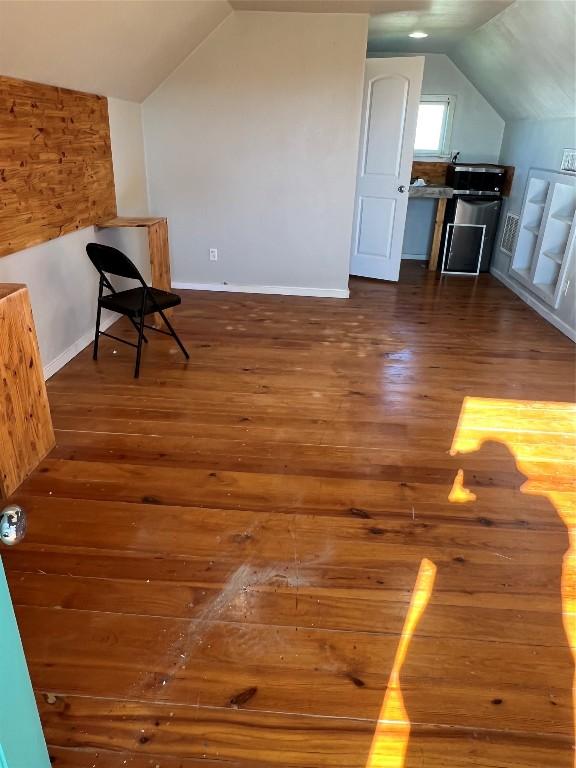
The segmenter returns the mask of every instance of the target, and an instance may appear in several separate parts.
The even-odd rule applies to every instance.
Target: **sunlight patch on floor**
[[[546,497],[553,505],[568,531],[570,544],[562,563],[563,622],[573,658],[576,662],[576,405],[568,403],[465,397],[449,454],[455,457],[480,451],[484,443],[493,442],[505,445],[515,459],[518,470],[527,478],[520,489],[522,493]],[[411,725],[400,687],[400,670],[409,650],[410,641],[430,599],[437,568],[430,560],[423,560],[420,568],[369,754],[365,768],[403,768],[409,742]],[[458,469],[448,499],[452,503],[464,504],[476,501],[476,495],[467,488],[464,469]],[[576,683],[573,687],[573,709],[576,713]]]

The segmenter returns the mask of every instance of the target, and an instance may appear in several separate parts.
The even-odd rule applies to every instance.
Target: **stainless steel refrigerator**
[[[475,274],[479,272],[487,272],[489,268],[500,215],[501,199],[487,196],[465,195],[458,195],[447,202],[441,266],[443,272],[466,274]]]

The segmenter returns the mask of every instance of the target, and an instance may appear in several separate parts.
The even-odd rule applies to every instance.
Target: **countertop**
[[[453,195],[453,188],[444,186],[432,185],[425,186],[410,186],[409,191],[409,198],[451,198]]]

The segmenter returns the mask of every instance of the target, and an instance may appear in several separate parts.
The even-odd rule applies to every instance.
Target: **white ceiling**
[[[120,2],[105,0],[84,1],[42,0],[0,0],[0,74],[136,101],[141,101],[159,85],[193,49],[232,11],[226,0],[135,0]]]
[[[370,52],[400,52],[429,53],[434,52],[447,53],[451,47],[509,6],[514,0],[427,0],[420,2],[407,1],[389,4],[391,8],[370,18],[368,48]],[[409,33],[416,30],[427,32],[430,37],[418,40],[408,37]]]
[[[235,10],[313,12],[368,13],[371,17],[369,24],[369,40],[368,51],[373,52],[446,52],[449,48],[511,4],[514,0],[229,0]],[[415,30],[422,30],[429,33],[429,38],[421,40],[414,40],[408,37],[408,33]]]
[[[247,10],[370,13],[369,50],[388,52],[446,52],[505,120],[522,117],[543,118],[572,116],[575,112],[576,2],[570,0],[380,0],[189,0],[0,0],[0,74],[141,102],[200,44],[232,10]],[[430,33],[425,40],[411,40],[407,33],[419,28]]]

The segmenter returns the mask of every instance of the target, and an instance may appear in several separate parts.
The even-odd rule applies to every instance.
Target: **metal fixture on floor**
[[[0,538],[3,544],[10,546],[17,544],[24,538],[26,531],[27,519],[25,511],[17,505],[9,505],[3,509],[0,515]]]

